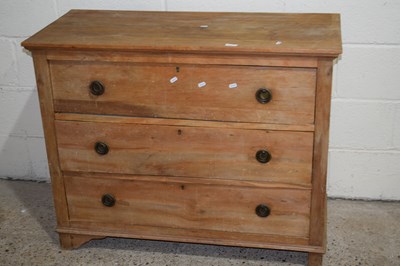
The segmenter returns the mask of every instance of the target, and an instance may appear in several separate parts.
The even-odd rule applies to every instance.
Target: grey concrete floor
[[[110,238],[92,241],[75,250],[61,250],[58,244],[58,237],[54,230],[56,225],[50,184],[21,181],[0,180],[0,265],[163,265],[202,265],[306,265],[307,257],[305,253],[245,248],[141,240]],[[400,202],[373,202],[342,200],[329,200],[328,229],[328,249],[324,259],[324,265],[374,265],[378,266],[389,265],[400,266]]]

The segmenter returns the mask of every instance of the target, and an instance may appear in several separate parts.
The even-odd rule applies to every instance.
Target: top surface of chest
[[[153,12],[72,10],[56,21],[24,42],[23,46],[29,49],[48,48],[112,50],[123,51],[156,51],[189,52],[238,53],[265,53],[293,55],[336,56],[341,53],[340,22],[339,14],[294,14],[272,13],[224,13],[184,12]]]

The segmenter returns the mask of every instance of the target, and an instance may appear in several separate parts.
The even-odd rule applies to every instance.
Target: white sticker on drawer
[[[226,43],[225,46],[228,47],[236,47],[239,45],[235,43]]]
[[[175,75],[174,77],[170,79],[170,83],[175,83],[178,79]]]
[[[206,82],[203,81],[203,82],[198,83],[198,87],[201,88],[205,86],[206,86]]]
[[[229,88],[234,89],[232,88],[237,88],[238,86],[238,84],[236,83],[231,83],[230,85],[229,83]]]

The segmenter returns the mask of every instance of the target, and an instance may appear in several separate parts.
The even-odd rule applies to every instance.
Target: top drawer
[[[210,120],[292,124],[312,124],[314,120],[314,110],[316,75],[315,69],[297,68],[252,67],[246,66],[190,65],[143,64],[126,63],[50,61],[55,112],[72,112],[98,114],[114,114],[136,116]],[[273,98],[267,103],[260,103],[256,96],[257,92],[263,88],[269,89]],[[90,87],[93,81],[100,81],[105,91],[100,95],[95,95],[91,92]]]

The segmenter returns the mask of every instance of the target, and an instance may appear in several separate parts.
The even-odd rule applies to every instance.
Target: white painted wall
[[[335,68],[329,162],[328,192],[330,196],[335,197],[381,199],[400,199],[400,0],[356,0],[350,1],[328,0],[273,0],[269,1],[259,0],[138,0],[88,0],[84,1],[72,0],[1,0],[0,5],[0,177],[20,179],[49,180],[45,150],[31,56],[20,46],[20,42],[72,8],[89,9],[153,10],[259,12],[313,12],[340,13],[342,17],[342,27],[344,52]]]

